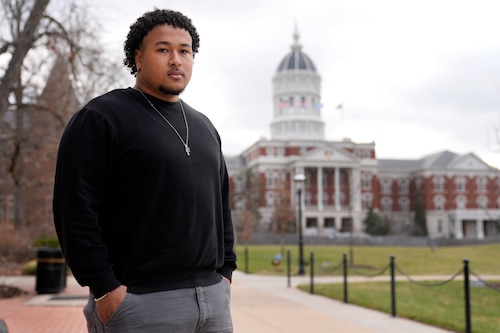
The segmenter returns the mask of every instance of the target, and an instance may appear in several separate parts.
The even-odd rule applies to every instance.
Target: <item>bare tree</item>
[[[232,193],[233,201],[241,200],[243,204],[240,211],[233,213],[234,220],[236,227],[236,233],[239,241],[247,242],[250,241],[260,219],[261,215],[259,210],[261,201],[263,188],[258,173],[254,173],[251,169],[247,169],[241,176],[245,181],[244,190],[240,193]]]
[[[284,244],[284,238],[285,234],[295,231],[295,212],[292,205],[291,198],[290,182],[286,177],[281,183],[275,196],[275,206],[272,219],[272,225],[273,231],[277,232],[281,237],[281,241],[283,247]]]
[[[35,42],[37,29],[43,16],[43,14],[50,0],[36,0],[30,10],[26,1],[16,1],[2,0],[2,6],[5,11],[6,18],[9,22],[12,40],[10,41],[1,40],[0,55],[12,49],[13,49],[9,64],[0,84],[0,112],[6,110],[9,103],[9,96],[13,89],[19,88],[21,73],[21,67],[25,58]],[[23,18],[26,11],[30,12],[29,16],[25,21]]]
[[[28,217],[40,219],[40,214],[25,214],[25,206],[34,211],[43,212],[44,220],[51,220],[50,205],[57,143],[64,127],[72,114],[77,111],[83,101],[106,90],[123,81],[117,68],[119,62],[111,63],[104,54],[104,49],[99,43],[97,24],[87,24],[98,20],[89,18],[84,4],[73,2],[56,3],[59,7],[48,6],[49,0],[0,0],[4,10],[1,22],[0,59],[9,59],[5,68],[0,68],[0,75],[3,74],[0,86],[0,179],[4,193],[0,193],[0,197],[13,197],[14,207],[14,224],[18,226],[25,224]],[[42,193],[41,200],[34,206],[29,204],[26,194],[27,188],[31,194]]]

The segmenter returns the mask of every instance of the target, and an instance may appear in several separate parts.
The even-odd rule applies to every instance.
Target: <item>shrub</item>
[[[36,238],[33,242],[33,246],[36,247],[43,247],[60,248],[60,244],[58,238],[55,236],[47,236],[43,235]]]

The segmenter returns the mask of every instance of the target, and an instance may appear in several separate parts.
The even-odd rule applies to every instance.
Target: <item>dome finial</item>
[[[297,19],[295,19],[294,35],[293,36],[295,43],[296,44],[298,44],[299,38],[300,36],[298,32],[298,28]]]
[[[300,46],[299,40],[300,34],[299,36],[298,28],[297,19],[295,19],[295,24],[293,37],[294,41],[294,44],[292,45],[292,49],[296,49],[300,50],[301,48],[301,44]]]

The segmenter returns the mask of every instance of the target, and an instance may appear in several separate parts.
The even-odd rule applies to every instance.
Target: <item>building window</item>
[[[363,197],[362,202],[363,208],[368,209],[371,207],[372,207],[372,203],[373,197],[371,193],[364,193],[362,199]]]
[[[445,201],[444,197],[440,196],[436,196],[434,199],[435,210],[438,211],[444,211],[444,205]]]
[[[283,171],[280,171],[275,173],[275,182],[276,186],[281,187],[284,181],[285,177]]]
[[[488,200],[487,199],[485,196],[481,196],[477,198],[477,202],[479,210],[480,209],[486,209],[487,207]]]
[[[434,177],[433,180],[434,185],[434,189],[436,192],[440,192],[444,190],[444,181],[443,177]]]
[[[392,199],[390,198],[384,197],[386,198],[382,198],[381,203],[382,212],[387,213],[391,212],[392,210]]]
[[[455,187],[457,192],[464,192],[465,190],[465,178],[463,177],[459,177],[455,179]]]
[[[324,227],[327,228],[335,228],[335,218],[325,218],[324,223]]]
[[[273,188],[274,186],[274,176],[273,172],[267,172],[266,175],[266,184],[267,188]]]
[[[244,178],[242,177],[236,177],[235,182],[235,192],[240,193],[244,191]]]
[[[368,173],[364,173],[366,174],[363,174],[363,188],[368,190],[371,189],[371,183],[372,175]]]
[[[274,193],[270,192],[269,192],[267,193],[266,194],[266,202],[267,208],[274,208]]]
[[[317,218],[307,218],[306,221],[306,228],[316,228],[318,227],[318,223]]]
[[[279,148],[278,149],[278,155],[280,156],[284,156],[285,150],[285,149],[281,147]]]
[[[408,194],[409,192],[409,180],[407,179],[403,179],[399,180],[399,193],[402,194]]]
[[[443,221],[440,219],[438,219],[438,223],[437,228],[438,233],[442,233],[443,227]]]
[[[456,202],[457,210],[465,210],[467,202],[466,197],[462,196],[460,196],[456,198]]]
[[[382,179],[381,181],[382,193],[385,194],[390,194],[391,192],[391,187],[392,183],[391,180],[387,179]]]
[[[480,192],[486,192],[486,185],[487,181],[485,177],[479,177],[481,178],[477,178],[476,182],[477,186],[477,191]]]
[[[408,213],[410,210],[410,200],[407,198],[400,198],[399,201],[399,209],[401,213]]]

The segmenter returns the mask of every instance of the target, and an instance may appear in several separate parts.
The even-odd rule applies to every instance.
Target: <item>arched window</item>
[[[443,177],[438,176],[433,178],[434,188],[435,191],[440,192],[444,190],[444,181]]]
[[[272,192],[267,192],[266,195],[266,204],[267,208],[274,208],[274,193]]]
[[[409,192],[409,180],[407,179],[400,179],[399,182],[399,193],[402,194],[408,194]]]
[[[391,187],[392,183],[390,179],[382,179],[381,181],[382,193],[385,194],[390,194],[391,192]]]
[[[487,208],[488,200],[486,196],[479,196],[477,199],[477,204],[479,209],[485,209]]]
[[[466,187],[464,186],[466,185],[465,178],[463,177],[457,177],[455,180],[455,187],[457,192],[464,192]]]
[[[457,210],[465,210],[467,205],[467,200],[465,196],[458,196],[456,199],[456,204]]]
[[[405,198],[400,198],[398,202],[399,204],[399,208],[400,212],[404,213],[408,213],[410,209],[410,201],[408,198],[404,197]]]
[[[368,173],[364,173],[363,176],[363,188],[368,190],[371,189],[371,185],[372,175]]]
[[[443,196],[439,195],[440,196],[436,196],[434,199],[435,210],[438,211],[444,211],[445,200]]]
[[[479,192],[485,192],[486,190],[487,179],[484,177],[480,177],[476,179],[476,184],[478,193]]]
[[[392,210],[392,199],[388,197],[384,197],[383,199],[382,197],[381,204],[382,212],[387,213],[391,212]]]
[[[362,204],[363,208],[368,209],[373,206],[372,205],[373,195],[370,193],[364,193],[362,199]]]

